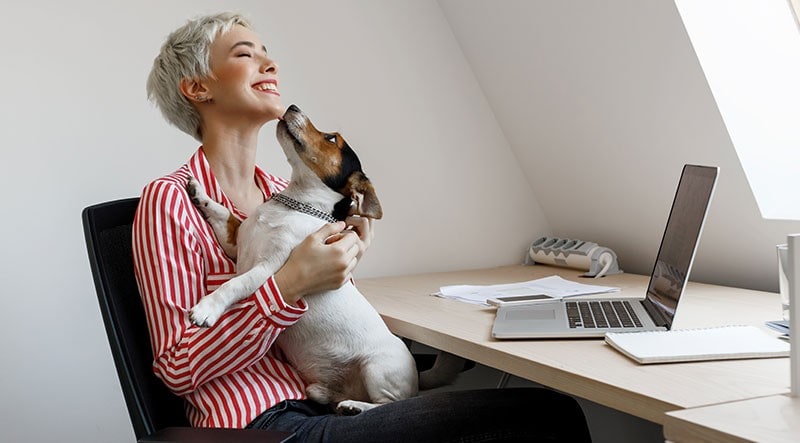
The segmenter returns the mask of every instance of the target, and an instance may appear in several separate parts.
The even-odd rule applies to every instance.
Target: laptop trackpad
[[[551,320],[556,318],[555,309],[518,309],[507,312],[505,318],[509,320],[521,320],[525,321],[532,320]]]
[[[568,328],[563,304],[558,303],[539,303],[529,306],[503,306],[498,309],[492,331],[493,338],[533,338],[558,337],[560,333]],[[554,332],[559,333],[554,336]]]

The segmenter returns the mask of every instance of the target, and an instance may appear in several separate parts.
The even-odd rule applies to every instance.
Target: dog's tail
[[[464,358],[442,351],[440,351],[432,367],[419,373],[419,390],[425,390],[432,389],[452,384],[469,363]]]

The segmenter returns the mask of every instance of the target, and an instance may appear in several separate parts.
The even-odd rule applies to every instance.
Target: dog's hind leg
[[[385,355],[376,360],[365,361],[361,369],[364,386],[370,402],[351,400],[345,400],[338,403],[336,407],[337,413],[341,415],[355,415],[359,413],[387,403],[412,397],[417,394],[417,377],[415,363],[411,354],[399,353],[395,355]]]
[[[212,228],[219,244],[228,257],[235,261],[237,256],[237,240],[238,230],[241,223],[229,210],[209,197],[200,184],[194,177],[190,177],[186,187],[187,192],[194,204]]]
[[[329,389],[320,383],[314,383],[306,386],[306,392],[309,398],[321,404],[327,404],[331,402],[333,395],[330,389]]]

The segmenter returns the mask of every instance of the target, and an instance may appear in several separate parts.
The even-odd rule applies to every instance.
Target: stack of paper
[[[439,292],[431,295],[487,306],[487,300],[500,296],[512,296],[536,294],[545,294],[555,299],[573,296],[602,293],[617,292],[620,288],[604,286],[582,284],[566,280],[558,276],[552,276],[539,279],[516,283],[493,285],[457,285],[441,287]]]

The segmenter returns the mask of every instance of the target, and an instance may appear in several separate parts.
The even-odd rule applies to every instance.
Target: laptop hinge
[[[656,326],[665,327],[670,330],[671,326],[671,323],[662,313],[655,305],[653,302],[646,298],[646,299],[641,300],[642,305],[643,305],[656,325]]]

